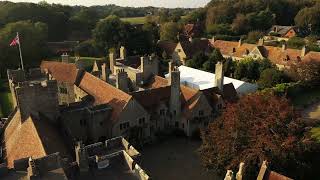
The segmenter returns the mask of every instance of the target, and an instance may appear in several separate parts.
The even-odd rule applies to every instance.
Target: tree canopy
[[[245,162],[244,179],[255,179],[263,160],[268,160],[271,164],[271,169],[295,179],[311,179],[317,175],[316,168],[316,163],[319,158],[318,152],[320,144],[316,144],[307,132],[308,128],[305,127],[316,125],[315,121],[309,122],[300,118],[288,101],[283,97],[278,97],[268,93],[255,93],[243,97],[236,103],[232,104],[228,104],[221,117],[209,124],[208,129],[202,132],[202,138],[203,142],[199,150],[200,155],[203,163],[207,168],[216,170],[224,174],[227,169],[233,169],[235,173],[240,162]]]

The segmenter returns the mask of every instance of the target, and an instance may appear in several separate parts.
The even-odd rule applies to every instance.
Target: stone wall
[[[15,92],[18,105],[19,109],[20,109],[21,115],[22,120],[24,120],[30,116],[31,114],[39,118],[39,114],[42,114],[49,118],[54,123],[59,113],[58,110],[58,101],[57,86],[57,82],[52,80],[47,81],[35,82],[29,83],[31,82],[23,82],[19,83],[15,88]]]

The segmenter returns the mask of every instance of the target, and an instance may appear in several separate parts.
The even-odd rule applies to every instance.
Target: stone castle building
[[[107,162],[112,163],[112,158],[122,158],[128,164],[130,169],[139,175],[140,179],[147,179],[140,167],[123,152],[119,152],[105,157],[100,157],[100,145],[91,155],[86,147],[90,148],[92,143],[100,143],[111,138],[121,136],[126,138],[135,143],[144,143],[154,140],[156,132],[177,130],[181,130],[188,136],[198,133],[201,128],[206,128],[209,122],[213,120],[218,114],[223,105],[223,100],[228,99],[223,92],[223,72],[219,67],[223,64],[218,64],[216,81],[217,87],[203,91],[180,85],[180,72],[174,63],[169,63],[169,78],[167,79],[157,76],[158,70],[158,63],[156,57],[139,57],[140,61],[133,62],[130,56],[126,57],[123,47],[119,59],[111,59],[109,67],[114,67],[109,69],[105,62],[95,64],[92,73],[87,72],[68,61],[68,57],[64,55],[63,62],[43,61],[39,69],[21,70],[8,70],[9,85],[14,99],[15,109],[5,122],[0,132],[3,140],[1,147],[3,158],[4,166],[10,169],[19,169],[20,165],[28,173],[30,178],[38,177],[61,168],[67,178],[84,172],[86,178],[88,170],[94,174],[95,170],[91,167],[106,166]],[[47,165],[37,166],[37,159],[45,157],[51,157],[52,153],[56,163],[60,158],[58,165],[42,172],[38,170]],[[72,151],[76,146],[76,152]],[[110,57],[114,56],[111,52]]]

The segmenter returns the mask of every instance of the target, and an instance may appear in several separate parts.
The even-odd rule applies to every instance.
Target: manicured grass
[[[314,103],[320,100],[320,88],[315,88],[317,89],[307,90],[302,92],[296,95],[295,97],[291,98],[293,105],[299,107],[304,107]]]
[[[320,143],[320,127],[315,127],[317,128],[312,128],[310,132],[311,132],[311,137],[316,139],[316,141]]]
[[[146,23],[146,17],[130,17],[126,18],[121,18],[122,21],[128,22],[132,24],[142,24]]]

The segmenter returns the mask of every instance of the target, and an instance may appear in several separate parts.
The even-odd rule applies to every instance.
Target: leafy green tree
[[[274,86],[278,84],[283,83],[286,81],[286,78],[283,72],[278,70],[279,69],[273,68],[269,68],[264,70],[263,70],[258,81],[258,84],[261,89],[274,87]]]
[[[251,13],[247,15],[247,16],[251,30],[266,30],[270,28],[274,23],[275,15],[268,9],[258,12]]]
[[[192,59],[188,60],[186,63],[187,66],[190,67],[198,69],[201,69],[202,68],[204,63],[207,61],[208,61],[208,56],[207,56],[202,52],[198,52],[200,53],[195,54]]]
[[[224,58],[221,53],[219,49],[214,49],[212,53],[210,55],[207,61],[203,63],[202,68],[205,71],[211,72],[215,72],[215,66],[218,61],[223,62],[224,60]]]
[[[252,31],[250,32],[249,32],[246,40],[249,44],[250,43],[254,44],[258,42],[258,40],[264,36],[264,33],[260,31]]]
[[[318,4],[312,7],[306,7],[299,11],[300,12],[296,15],[295,20],[296,25],[303,29],[311,31],[317,34],[320,34],[320,20],[319,22],[320,16],[320,3],[318,3]]]
[[[236,18],[234,19],[232,24],[231,27],[232,31],[233,31],[238,34],[243,34],[247,33],[248,29],[250,29],[249,24],[249,22],[247,18],[244,14],[237,14]]]
[[[20,59],[19,54],[18,47],[15,46],[9,47],[10,43],[16,35],[16,32],[19,32],[21,46],[24,63],[25,68],[36,66],[38,66],[41,60],[48,55],[48,50],[46,44],[47,37],[48,31],[46,24],[40,22],[34,23],[27,21],[17,21],[19,22],[11,23],[7,24],[4,28],[0,29],[0,71],[3,76],[5,75],[6,69],[12,68],[13,69],[20,67]]]
[[[165,23],[161,25],[160,34],[160,39],[163,40],[177,41],[177,37],[180,30],[180,28],[178,24],[173,22],[167,22],[169,23]]]
[[[206,28],[207,33],[211,35],[222,34],[228,34],[228,35],[232,34],[231,28],[229,24],[210,24],[212,25],[207,25],[207,30]]]
[[[114,48],[118,48],[122,45],[126,45],[126,40],[130,38],[128,32],[130,28],[130,24],[125,22],[121,21],[119,17],[115,16],[108,16],[108,17],[98,22],[95,29],[93,31],[93,37],[94,41],[99,49],[102,51],[106,51],[111,48],[116,47]]]

